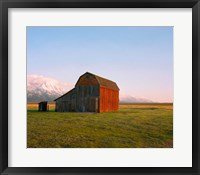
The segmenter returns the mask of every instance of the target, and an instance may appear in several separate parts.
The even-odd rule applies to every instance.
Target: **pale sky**
[[[138,97],[146,98],[156,102],[173,102],[173,27],[27,27],[27,74],[35,74],[50,77],[74,85],[80,76],[86,72],[90,72],[116,82],[120,89],[120,93]]]

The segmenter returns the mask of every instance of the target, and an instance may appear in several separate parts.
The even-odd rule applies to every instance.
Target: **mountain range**
[[[123,94],[121,94],[119,95],[120,103],[153,103],[153,101],[145,98],[130,96],[132,95]]]
[[[31,102],[48,101],[52,101],[62,95],[68,91],[73,88],[73,86],[67,83],[59,81],[55,79],[39,75],[28,75],[27,78],[27,102]]]
[[[59,81],[55,79],[40,75],[28,75],[27,78],[27,102],[31,102],[48,101],[55,101],[53,100],[64,94],[73,88],[74,86],[68,83]],[[134,97],[130,95],[122,94],[121,93],[119,97],[120,99],[120,103],[151,103],[152,101],[148,99],[138,97]]]

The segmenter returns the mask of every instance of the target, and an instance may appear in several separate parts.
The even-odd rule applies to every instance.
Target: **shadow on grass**
[[[51,112],[55,112],[55,110],[44,111],[32,110],[27,110],[27,112],[42,112],[46,113]]]

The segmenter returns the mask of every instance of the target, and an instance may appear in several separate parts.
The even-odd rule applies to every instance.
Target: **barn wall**
[[[103,112],[114,111],[118,110],[119,106],[119,91],[117,90],[107,89],[109,88],[103,87],[101,85],[100,90],[100,111],[98,112]]]
[[[77,107],[77,111],[82,112],[98,112],[99,103],[98,105],[99,99],[99,84],[97,80],[94,75],[89,74],[87,73],[80,77],[75,87],[77,91],[77,101],[76,103]]]

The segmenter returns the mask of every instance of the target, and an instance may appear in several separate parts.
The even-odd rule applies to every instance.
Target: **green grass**
[[[27,147],[30,148],[168,148],[173,147],[173,109],[168,107],[150,106],[141,107],[134,108],[134,105],[128,108],[122,105],[119,111],[106,113],[74,113],[62,112],[64,113],[49,111],[51,112],[40,112],[32,110],[28,112],[28,124]]]

